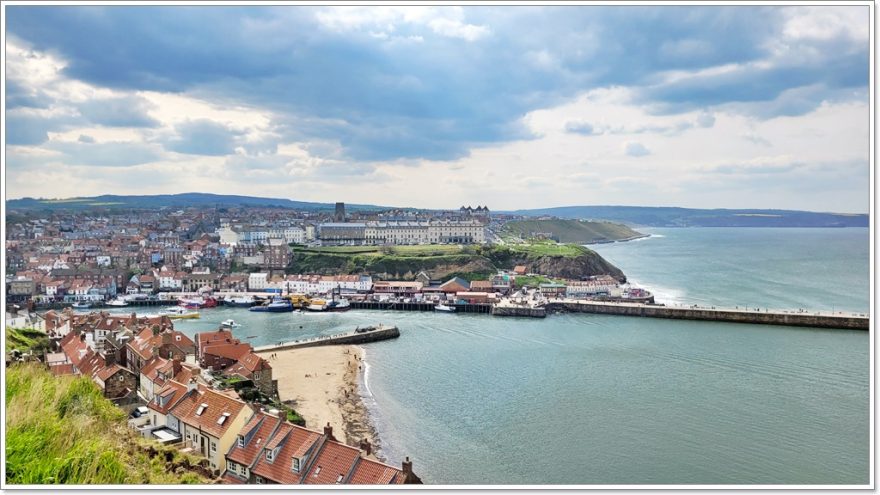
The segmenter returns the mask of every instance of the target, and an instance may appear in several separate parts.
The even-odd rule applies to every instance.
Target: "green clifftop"
[[[539,234],[545,234],[562,243],[586,244],[627,240],[646,236],[622,224],[602,221],[569,220],[565,219],[553,219],[551,220],[523,220],[511,221],[504,224],[502,232],[524,238],[529,238]]]
[[[96,385],[87,378],[66,376],[56,377],[38,364],[16,364],[6,369],[6,484],[202,484],[212,482],[203,475],[208,472],[199,465],[200,461],[180,453],[176,449],[145,440],[127,427],[125,413],[103,397]]]
[[[413,246],[379,247],[364,246],[350,247],[295,248],[287,273],[315,273],[327,275],[368,273],[378,279],[412,280],[423,270],[431,279],[444,279],[454,276],[460,276],[471,280],[484,279],[501,269],[512,269],[518,265],[525,265],[529,271],[553,277],[578,278],[595,275],[607,274],[624,281],[626,276],[617,268],[590,249],[578,245],[545,242],[504,246]]]

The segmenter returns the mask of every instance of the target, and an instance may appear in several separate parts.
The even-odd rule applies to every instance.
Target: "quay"
[[[395,326],[388,327],[388,326],[379,325],[372,327],[366,327],[347,333],[317,337],[305,340],[299,340],[291,342],[283,342],[278,344],[255,347],[253,352],[262,352],[302,348],[333,345],[352,345],[361,344],[396,338],[400,336],[399,329]]]
[[[351,309],[391,310],[406,311],[435,311],[436,304],[432,302],[415,302],[409,303],[389,301],[351,301]],[[471,304],[456,304],[452,305],[455,309],[457,313],[473,313],[492,314],[493,309],[493,304],[486,304],[475,303]]]
[[[728,322],[838,329],[869,330],[870,325],[868,316],[821,314],[805,312],[760,311],[745,309],[689,307],[672,307],[657,305],[630,303],[564,300],[548,302],[545,306],[548,311],[573,312],[674,319]]]

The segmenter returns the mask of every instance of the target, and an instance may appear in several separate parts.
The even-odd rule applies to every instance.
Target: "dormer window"
[[[245,446],[244,437],[240,435],[238,437],[238,446],[243,448]]]
[[[299,458],[293,456],[292,461],[292,471],[295,472],[299,472],[301,468],[301,463]]]
[[[197,416],[201,416],[208,406],[206,403],[202,403],[197,410],[196,413]]]
[[[229,413],[225,412],[218,418],[217,423],[217,424],[221,425],[224,424],[230,415]]]
[[[274,449],[267,449],[266,452],[266,457],[267,461],[274,461],[275,451]]]

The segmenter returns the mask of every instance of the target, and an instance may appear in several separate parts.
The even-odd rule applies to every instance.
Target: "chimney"
[[[402,471],[407,478],[408,478],[413,474],[412,467],[412,462],[411,462],[409,457],[407,456],[405,461],[402,462]]]
[[[367,456],[371,455],[372,451],[372,446],[370,442],[365,438],[360,441],[359,448],[363,451],[364,451],[366,456]]]
[[[282,422],[287,421],[287,411],[282,409],[283,410],[278,410],[277,413],[278,417],[280,418]]]
[[[170,344],[172,343],[172,337],[171,332],[165,332],[161,333],[162,337],[161,340],[163,345]]]
[[[333,429],[329,422],[328,422],[324,428],[324,435],[328,437],[328,439],[335,441],[336,441],[336,439],[333,435]]]
[[[155,323],[151,328],[152,332],[154,336],[159,334],[161,331],[161,329],[159,325],[155,325]]]
[[[195,378],[191,378],[188,383],[186,388],[188,393],[189,392],[196,389],[197,387],[197,381]]]
[[[173,359],[172,362],[172,377],[176,376],[182,371],[182,367],[181,363],[179,359]]]
[[[110,367],[117,363],[115,362],[117,361],[115,352],[105,352],[104,357],[106,367]]]

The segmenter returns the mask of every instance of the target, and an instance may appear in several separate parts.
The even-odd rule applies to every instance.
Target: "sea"
[[[863,485],[869,483],[870,343],[869,332],[580,314],[551,315],[544,319],[504,318],[482,315],[353,310],[344,313],[265,314],[230,308],[204,309],[202,319],[178,321],[176,327],[189,334],[216,329],[219,322],[231,317],[241,324],[233,333],[254,346],[352,330],[357,325],[380,323],[398,325],[401,338],[364,345],[367,367],[360,390],[379,433],[381,455],[393,466],[408,457],[424,483],[451,485],[538,484],[589,485],[730,484]],[[685,305],[705,305],[866,313],[870,310],[869,229],[655,228],[641,230],[652,235],[636,241],[589,246],[624,271],[630,282],[653,291],[659,303]]]

